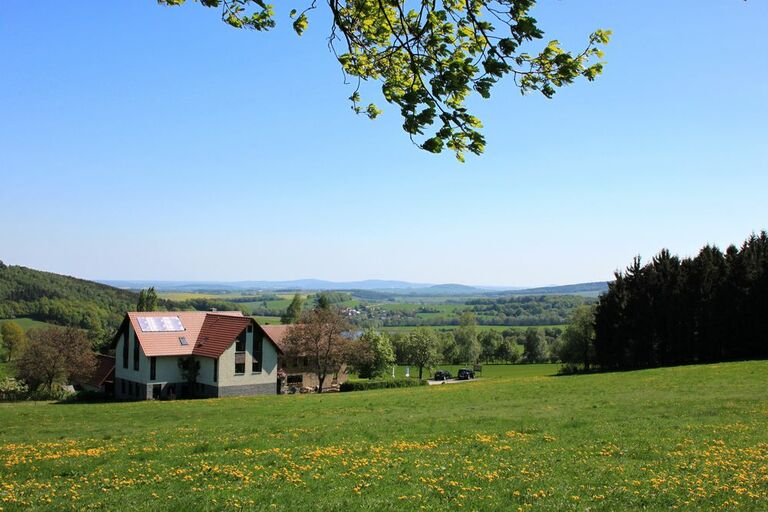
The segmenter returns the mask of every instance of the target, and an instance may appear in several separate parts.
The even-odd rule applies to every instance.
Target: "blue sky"
[[[309,30],[300,39],[291,32],[287,14],[294,5],[277,5],[278,28],[270,33],[237,31],[220,22],[217,12],[192,4],[179,8],[160,7],[150,0],[65,2],[5,0],[0,5],[0,260],[81,277],[106,279],[221,280],[316,278],[340,280],[380,278],[495,285],[538,285],[608,279],[637,253],[648,259],[664,246],[681,255],[692,255],[703,243],[739,243],[752,231],[768,227],[768,33],[768,3],[761,1],[542,1],[534,12],[548,36],[578,49],[595,28],[613,29],[604,75],[592,84],[580,83],[560,91],[553,100],[521,95],[509,84],[498,86],[491,100],[472,103],[485,125],[487,153],[459,165],[450,154],[435,156],[416,149],[401,130],[397,110],[379,101],[385,115],[373,122],[351,113],[346,99],[351,93],[325,43],[329,21],[322,8],[312,14]]]

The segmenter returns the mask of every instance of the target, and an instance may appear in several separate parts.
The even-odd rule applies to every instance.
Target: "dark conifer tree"
[[[724,254],[716,247],[707,245],[693,258],[680,259],[664,249],[648,264],[642,265],[638,256],[624,272],[617,272],[615,280],[599,301],[595,314],[595,345],[597,361],[604,369],[627,369],[692,363],[768,357],[768,241],[768,235],[763,232],[749,237],[739,249],[731,245]]]

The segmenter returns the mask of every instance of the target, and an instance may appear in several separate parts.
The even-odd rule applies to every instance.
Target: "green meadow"
[[[25,332],[32,328],[45,327],[51,326],[52,324],[35,320],[30,318],[17,318],[15,319],[4,319],[0,320],[0,325],[7,322],[12,322],[17,323]]]
[[[37,403],[0,404],[0,506],[4,510],[374,510],[496,510],[500,511],[733,510],[768,510],[768,362],[750,362],[563,377],[554,376],[555,365],[489,367],[487,377],[472,383],[335,394],[236,398],[188,401],[65,405]]]
[[[532,327],[536,329],[540,329],[555,328],[564,329],[566,325],[516,326],[490,325],[477,325],[476,328],[479,332],[490,330],[502,332],[505,331],[524,331]],[[394,333],[402,333],[409,332],[419,327],[417,326],[385,326],[378,329],[385,332]],[[429,326],[424,326],[440,331],[451,331],[457,329],[459,325],[433,325]]]

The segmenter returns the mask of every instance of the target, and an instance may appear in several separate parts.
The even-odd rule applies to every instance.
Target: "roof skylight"
[[[139,316],[137,319],[142,332],[171,332],[184,331],[185,329],[179,317],[178,316],[160,317]]]

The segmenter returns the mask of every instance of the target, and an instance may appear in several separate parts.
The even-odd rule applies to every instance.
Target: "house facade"
[[[286,376],[281,388],[281,392],[285,392],[292,388],[314,388],[320,384],[308,357],[302,356],[286,355],[284,340],[291,325],[262,325],[262,330],[280,350],[278,361],[279,368],[283,370]],[[333,375],[328,375],[324,383],[326,388],[343,383],[347,380],[347,365],[342,365],[339,372]]]
[[[217,397],[274,394],[278,393],[278,358],[282,352],[280,348],[256,321],[237,312],[131,312],[127,313],[113,341],[115,353],[114,392],[116,398],[139,400],[184,397]]]

